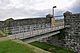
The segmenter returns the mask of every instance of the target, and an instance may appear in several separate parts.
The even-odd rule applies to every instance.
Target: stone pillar
[[[55,27],[55,18],[53,16],[51,19],[51,23],[52,27]]]
[[[71,20],[72,13],[68,11],[64,13],[64,26],[72,24],[71,23],[70,24]]]
[[[51,26],[52,27],[56,26],[55,25],[55,21],[54,17],[50,14],[49,14],[46,16],[47,20],[50,20]]]
[[[74,51],[75,51],[79,52],[80,50],[80,40],[79,42],[80,38],[80,24],[79,26],[80,22],[80,16],[79,18],[80,14],[71,14],[73,13],[66,11],[68,12],[64,13],[64,27],[67,25],[69,25],[69,27],[65,29],[65,43],[66,41],[65,47],[66,47]]]

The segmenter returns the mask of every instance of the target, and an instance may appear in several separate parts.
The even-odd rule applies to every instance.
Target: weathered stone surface
[[[48,28],[52,26],[52,22],[51,24],[52,20],[51,20],[53,16],[49,14],[50,15],[45,16],[47,17],[34,18],[21,19],[17,19],[15,20],[11,18],[8,19],[4,21],[0,21],[0,29],[3,29],[4,31],[8,30],[10,33],[8,34],[16,34],[30,31],[41,29]]]
[[[80,52],[80,13],[75,14],[71,14],[73,13],[67,11],[67,12],[64,13],[64,26],[69,25],[70,27],[65,29],[65,43],[66,41],[65,47],[70,48],[72,50]]]

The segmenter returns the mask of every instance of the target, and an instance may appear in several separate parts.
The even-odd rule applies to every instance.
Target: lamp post
[[[56,6],[53,6],[52,10],[52,14],[53,14],[51,21],[52,19],[51,24],[52,22],[52,27],[56,26],[55,25],[55,21],[54,14],[54,8],[56,8]]]
[[[56,8],[56,6],[53,6],[53,10],[52,14],[53,12],[53,18],[54,16],[54,8]]]

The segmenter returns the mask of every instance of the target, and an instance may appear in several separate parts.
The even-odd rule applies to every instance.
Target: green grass
[[[11,31],[6,28],[4,29],[3,27],[0,31],[0,37],[5,37],[12,34]]]
[[[6,36],[4,32],[0,30],[0,37],[5,37]]]
[[[44,42],[34,42],[30,43],[30,44],[40,48],[53,53],[75,53],[75,52],[68,50],[64,48],[59,47],[48,44]]]
[[[0,53],[48,53],[46,52],[42,52],[45,50],[40,50],[37,48],[33,46],[31,46],[27,44],[21,44],[14,41],[8,40],[6,41],[0,41]]]
[[[63,26],[64,24],[64,20],[62,19],[58,20],[55,20],[55,26]]]

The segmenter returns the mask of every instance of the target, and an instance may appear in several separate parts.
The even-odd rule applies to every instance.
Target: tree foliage
[[[12,24],[14,20],[13,18],[8,18],[10,19],[5,20],[5,25],[8,27],[10,27]]]
[[[46,15],[46,18],[50,18],[54,17],[50,14]]]

